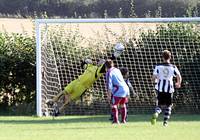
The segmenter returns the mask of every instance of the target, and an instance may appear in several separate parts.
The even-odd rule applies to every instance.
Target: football
[[[114,48],[115,49],[114,54],[115,57],[119,57],[122,53],[123,52],[125,47],[124,47],[122,43],[117,43]]]
[[[117,43],[115,46],[115,51],[119,51],[119,52],[123,51],[125,47],[124,46],[122,43]]]

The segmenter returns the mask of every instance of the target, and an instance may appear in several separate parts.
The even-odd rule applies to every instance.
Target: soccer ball
[[[124,47],[125,48],[122,43],[117,43],[115,46],[115,51],[121,52],[124,51]]]
[[[125,48],[122,43],[117,43],[114,48],[115,50],[114,51],[114,55],[115,57],[119,57],[124,50]]]

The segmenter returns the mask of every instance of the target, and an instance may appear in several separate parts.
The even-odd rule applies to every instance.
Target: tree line
[[[10,0],[0,0],[0,11],[1,17],[36,17],[34,16],[41,17],[45,12],[48,17],[79,18],[98,18],[111,17],[115,18],[116,17],[136,17],[134,16],[141,17],[172,17],[195,16],[200,16],[200,3],[196,0],[189,0],[191,1],[183,0],[172,0],[168,1],[160,0],[14,0],[16,1]]]

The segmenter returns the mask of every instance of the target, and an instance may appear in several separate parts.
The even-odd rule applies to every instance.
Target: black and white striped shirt
[[[166,63],[164,63],[162,64],[156,65],[154,71],[153,70],[153,75],[157,77],[156,86],[155,84],[155,89],[159,91],[160,92],[173,93],[174,91],[173,77],[177,77],[175,76],[180,75],[180,73],[177,67],[174,65]]]

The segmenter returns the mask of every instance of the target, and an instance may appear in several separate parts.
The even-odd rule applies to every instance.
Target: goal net
[[[135,97],[131,92],[129,102],[129,113],[147,113],[152,112],[155,104],[156,94],[154,88],[154,83],[151,79],[153,69],[155,65],[162,62],[161,56],[161,52],[166,49],[172,51],[172,63],[178,66],[183,78],[182,88],[177,90],[174,94],[174,111],[178,113],[194,113],[199,112],[200,104],[199,98],[200,88],[200,28],[199,24],[200,18],[148,18],[140,19],[135,19],[40,19],[36,20],[37,63],[37,115],[51,115],[52,108],[48,108],[46,101],[51,99],[67,86],[70,82],[77,78],[84,70],[81,66],[81,59],[90,58],[96,63],[99,59],[104,59],[108,58],[112,55],[115,43],[120,42],[124,44],[125,50],[121,56],[115,60],[115,66],[119,68],[126,67],[129,69],[129,78],[137,94]],[[107,100],[105,76],[103,76],[92,85],[80,98],[69,103],[65,110],[65,114],[110,114],[110,105]]]

